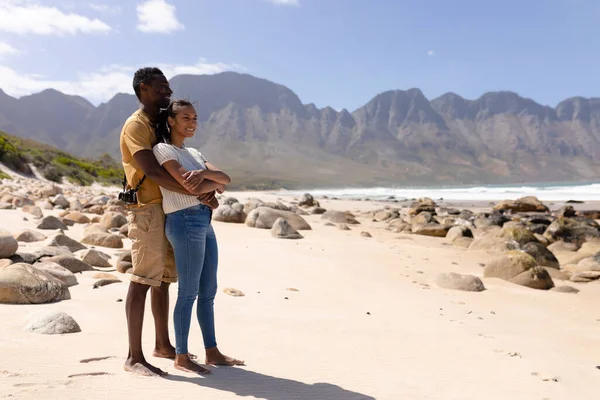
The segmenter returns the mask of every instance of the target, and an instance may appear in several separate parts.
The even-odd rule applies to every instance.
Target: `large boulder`
[[[485,290],[484,285],[480,278],[472,275],[463,275],[456,273],[451,272],[449,273],[440,273],[436,278],[436,284],[441,288],[465,291],[478,292]]]
[[[26,331],[44,334],[64,334],[81,332],[81,329],[77,322],[69,315],[63,312],[49,311],[45,311],[35,316],[27,325],[25,329]]]
[[[77,241],[61,233],[55,235],[48,238],[44,243],[45,246],[54,247],[66,247],[72,252],[74,252],[88,248]]]
[[[93,223],[89,225],[84,229],[84,236],[85,236],[98,233],[108,233],[108,229],[102,226],[98,223]]]
[[[22,211],[26,212],[32,215],[36,218],[43,218],[43,213],[40,207],[33,205],[27,205],[29,206],[24,206]]]
[[[43,197],[50,197],[58,195],[63,193],[62,188],[54,184],[49,184],[45,186],[40,190],[40,195]]]
[[[536,242],[529,242],[522,246],[522,251],[532,256],[536,261],[538,265],[558,269],[560,269],[560,264],[558,260],[553,253],[541,244]]]
[[[472,230],[465,226],[455,226],[451,228],[450,228],[447,234],[446,235],[446,241],[447,241],[451,243],[455,241],[456,239],[464,237],[473,238],[473,235]]]
[[[538,266],[536,260],[528,254],[521,251],[510,251],[503,256],[492,261],[484,267],[484,278],[499,278],[517,284],[537,289],[551,289],[554,285],[552,279],[548,273],[544,268]]]
[[[585,218],[558,218],[548,226],[544,234],[549,240],[554,241],[560,240],[573,243],[580,245],[589,239],[600,238],[600,225],[593,220]]]
[[[77,278],[72,272],[58,264],[54,262],[50,261],[43,261],[45,262],[35,263],[34,267],[45,272],[66,284],[69,287],[73,286],[78,284]]]
[[[244,206],[243,211],[247,214],[248,214],[253,210],[264,205],[265,204],[263,200],[256,198],[249,198],[246,202]]]
[[[105,247],[110,248],[123,248],[123,242],[120,236],[112,234],[106,233],[93,233],[85,236],[80,242],[90,245]]]
[[[329,210],[323,213],[321,218],[328,220],[334,223],[355,224],[359,224],[355,217],[352,213],[348,212],[344,212]]]
[[[440,237],[445,238],[451,226],[447,226],[436,223],[428,223],[424,225],[412,225],[412,233],[425,236]]]
[[[37,226],[36,228],[38,229],[49,230],[57,230],[55,229],[68,230],[67,226],[56,217],[52,215],[51,215],[44,217]]]
[[[408,212],[409,216],[413,216],[418,214],[422,212],[429,212],[435,215],[435,211],[436,203],[430,198],[425,197],[419,199],[412,203]]]
[[[47,236],[40,232],[34,230],[26,229],[22,231],[15,235],[15,239],[20,242],[24,242],[29,243],[41,241],[46,240]]]
[[[68,213],[63,217],[65,221],[66,220],[72,221],[72,222],[80,224],[85,224],[90,223],[90,219],[84,214],[80,212],[76,211],[73,211]]]
[[[131,250],[124,250],[119,256],[116,262],[116,268],[118,272],[122,273],[126,273],[133,268]]]
[[[538,243],[538,241],[533,232],[532,232],[523,226],[505,226],[498,232],[497,237],[503,239],[516,242],[521,247],[531,242]]]
[[[59,194],[50,199],[53,205],[58,206],[61,208],[68,208],[70,203],[69,202],[62,194]]]
[[[0,269],[0,303],[19,304],[40,304],[70,299],[70,293],[66,284],[55,278],[49,274],[25,263],[16,263]]]
[[[112,266],[109,260],[111,256],[107,254],[94,249],[86,249],[76,252],[75,255],[82,261],[94,267],[107,268],[113,267]]]
[[[247,226],[263,229],[271,229],[278,218],[283,218],[296,230],[311,230],[310,225],[300,216],[292,212],[274,209],[266,207],[260,207],[251,211],[248,215],[245,222]]]
[[[233,223],[244,223],[247,217],[243,210],[241,210],[234,208],[230,205],[222,204],[214,211],[213,216],[213,220],[222,222]]]
[[[103,214],[103,215],[100,221],[100,226],[108,230],[112,228],[119,228],[127,223],[127,218],[123,214],[116,212],[107,212]]]
[[[493,210],[500,211],[508,211],[513,213],[522,212],[549,212],[548,208],[534,196],[526,196],[528,197],[523,197],[516,200],[505,200],[497,204],[493,208]]]
[[[318,207],[319,205],[318,201],[315,201],[313,196],[309,193],[304,193],[298,202],[298,206],[303,207],[311,207],[316,206]]]
[[[0,230],[0,258],[9,258],[14,255],[17,251],[19,246],[17,240],[9,232],[4,230]]]
[[[85,271],[92,271],[94,270],[92,266],[76,258],[71,255],[62,255],[58,256],[45,258],[41,262],[52,262],[57,264],[65,268],[73,273],[77,273]]]
[[[271,233],[273,237],[285,239],[301,239],[304,237],[299,233],[290,225],[286,219],[279,217],[274,223],[271,229]]]

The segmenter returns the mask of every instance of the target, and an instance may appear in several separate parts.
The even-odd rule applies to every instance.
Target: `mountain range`
[[[197,147],[216,165],[230,172],[238,187],[254,188],[279,187],[321,187],[401,185],[460,184],[585,181],[593,180],[600,174],[600,99],[576,97],[564,100],[554,108],[542,105],[511,92],[491,92],[471,101],[451,92],[429,101],[419,89],[385,91],[375,96],[363,106],[353,111],[317,107],[313,104],[304,104],[294,92],[285,86],[246,74],[226,72],[214,75],[177,75],[170,80],[175,98],[187,98],[195,103],[199,119],[198,129],[188,145]],[[119,160],[119,134],[124,121],[138,106],[136,96],[118,93],[111,100],[96,107],[84,98],[65,94],[53,89],[19,98],[10,97],[0,89],[0,129],[12,134],[52,145],[76,155],[91,158],[107,153]]]

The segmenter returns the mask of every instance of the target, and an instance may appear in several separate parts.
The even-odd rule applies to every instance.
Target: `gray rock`
[[[97,267],[104,268],[108,268],[112,267],[112,266],[109,260],[111,257],[107,254],[94,249],[86,249],[76,252],[75,255],[82,261],[92,266]]]
[[[64,334],[81,332],[81,329],[77,322],[69,315],[63,312],[47,311],[34,317],[27,325],[25,329],[27,331],[42,334]]]
[[[546,290],[555,286],[550,275],[547,270],[542,267],[538,266],[534,258],[528,254],[521,251],[510,251],[502,257],[494,260],[487,264],[484,269],[484,278],[498,278],[520,285],[536,289]]]
[[[472,230],[465,226],[455,226],[451,228],[450,228],[447,234],[446,235],[446,240],[451,243],[455,241],[458,238],[466,237],[473,238],[473,235]]]
[[[19,246],[17,241],[9,232],[4,230],[0,230],[0,258],[9,258],[14,255],[17,251]]]
[[[123,248],[123,243],[122,239],[118,236],[113,234],[105,233],[94,233],[84,236],[81,242],[86,244],[104,247],[111,248]]]
[[[67,226],[56,217],[51,215],[50,215],[43,218],[36,228],[38,229],[51,230],[59,229],[66,230],[68,229]]]
[[[34,267],[45,272],[66,284],[68,288],[78,284],[77,278],[72,272],[58,264],[54,262],[50,261],[43,261],[45,262],[35,263]]]
[[[106,212],[102,217],[99,224],[104,228],[108,229],[115,228],[119,228],[127,223],[127,218],[123,214],[116,212]]]
[[[352,213],[336,211],[332,210],[328,210],[323,214],[321,218],[336,223],[355,224],[359,224],[359,221],[357,221]]]
[[[43,244],[50,247],[66,247],[72,252],[74,252],[88,248],[86,246],[67,236],[63,234],[57,234],[50,237]]]
[[[17,234],[15,238],[16,238],[16,241],[29,243],[41,241],[46,240],[47,236],[40,232],[34,230],[26,229]]]
[[[538,265],[543,266],[560,269],[560,265],[559,262],[552,252],[542,245],[542,244],[534,242],[529,242],[522,247],[522,251],[532,256],[536,261]]]
[[[59,194],[54,197],[55,198],[50,199],[53,205],[63,207],[61,208],[65,208],[69,207],[70,203],[69,202],[62,194]]]
[[[36,268],[31,265],[23,263],[16,263],[0,269],[0,303],[19,304],[39,304],[71,299],[67,285],[47,273]]]
[[[304,237],[299,233],[290,225],[286,219],[279,217],[274,223],[271,229],[271,234],[273,237],[285,239],[301,239]]]
[[[440,273],[436,278],[436,284],[441,288],[465,291],[478,292],[485,290],[484,285],[480,278],[472,275],[464,275],[452,272],[448,273]]]
[[[216,221],[231,223],[244,223],[247,217],[243,210],[234,209],[231,205],[222,204],[214,211],[213,215],[213,219]]]
[[[85,271],[92,271],[94,270],[92,266],[78,259],[71,255],[62,255],[59,256],[44,258],[42,262],[53,262],[67,269],[73,273],[77,273]]]
[[[285,219],[295,230],[311,230],[310,226],[301,216],[289,211],[285,211],[264,207],[260,207],[251,211],[245,222],[247,226],[263,229],[271,229],[276,220],[281,217]]]

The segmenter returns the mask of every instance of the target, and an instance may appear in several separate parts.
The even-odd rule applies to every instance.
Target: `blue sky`
[[[600,82],[597,71],[600,58],[600,2],[595,0],[411,0],[45,0],[0,0],[0,89],[17,97],[52,87],[70,94],[80,94],[96,104],[108,100],[117,92],[131,92],[131,77],[137,66],[160,65],[169,78],[179,73],[213,73],[225,70],[245,72],[283,84],[298,94],[303,102],[353,111],[382,91],[419,87],[429,99],[450,91],[472,100],[489,91],[511,90],[544,104],[554,106],[563,99],[578,95],[589,97],[600,96]]]

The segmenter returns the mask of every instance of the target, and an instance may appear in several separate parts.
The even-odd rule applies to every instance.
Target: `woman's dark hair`
[[[171,137],[170,128],[168,122],[168,117],[176,118],[175,117],[181,109],[190,106],[194,107],[191,102],[187,100],[180,99],[178,100],[173,100],[166,109],[160,111],[157,122],[156,131],[155,130],[158,143],[171,143]]]

